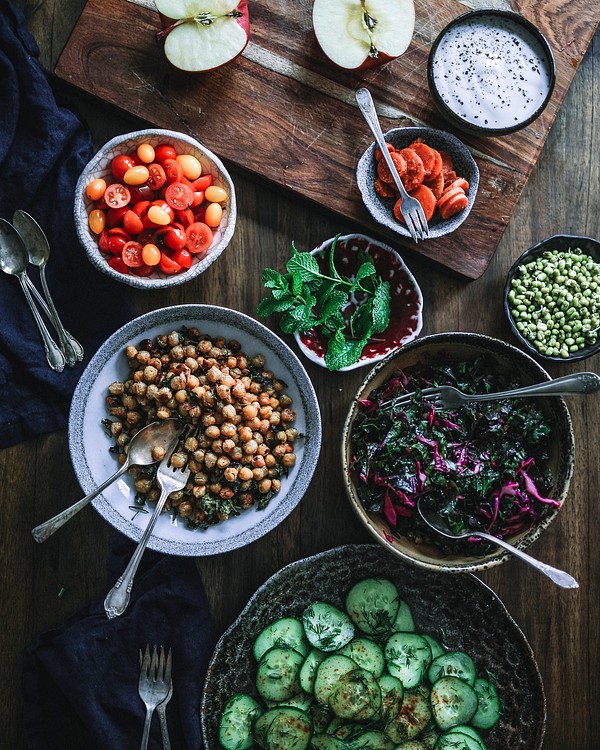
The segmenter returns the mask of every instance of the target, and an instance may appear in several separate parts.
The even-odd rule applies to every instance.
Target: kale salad
[[[436,546],[449,554],[485,555],[492,547],[486,542],[475,538],[459,541],[447,539],[428,529],[417,512],[418,499],[445,517],[453,531],[482,530],[501,538],[507,538],[528,530],[550,509],[560,504],[547,496],[553,484],[548,466],[551,429],[535,399],[492,400],[465,404],[455,409],[445,409],[426,401],[422,394],[424,388],[447,384],[472,394],[505,390],[523,385],[514,377],[500,372],[491,357],[481,356],[474,360],[454,363],[419,363],[396,372],[382,385],[361,400],[351,431],[352,446],[351,467],[361,502],[367,511],[381,514],[389,525],[391,533]],[[408,403],[394,406],[394,397],[414,394]]]

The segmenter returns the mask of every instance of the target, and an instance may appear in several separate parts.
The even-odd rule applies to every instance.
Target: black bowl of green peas
[[[524,252],[513,265],[508,274],[504,292],[504,309],[513,333],[528,352],[544,360],[561,362],[582,360],[600,351],[600,241],[586,237],[567,235],[555,235],[541,241]]]

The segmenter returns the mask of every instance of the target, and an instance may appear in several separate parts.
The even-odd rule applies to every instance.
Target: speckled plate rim
[[[237,207],[234,183],[222,161],[211,151],[196,139],[187,134],[165,129],[143,129],[114,137],[101,147],[88,163],[78,179],[75,190],[74,207],[75,225],[79,241],[93,266],[113,279],[140,289],[153,289],[177,286],[198,276],[214,263],[230,243],[236,226]],[[132,274],[121,274],[110,267],[104,254],[99,250],[97,237],[89,229],[87,215],[92,202],[85,195],[85,188],[95,176],[102,176],[109,171],[111,152],[113,156],[133,149],[143,140],[155,146],[164,143],[177,147],[183,142],[189,145],[191,153],[199,159],[203,167],[203,173],[213,173],[214,184],[226,187],[229,196],[220,226],[214,230],[213,244],[201,258],[193,260],[191,268],[179,274],[169,275],[157,270],[152,276],[142,277]]]
[[[407,276],[418,297],[418,304],[416,324],[411,332],[401,340],[399,347],[394,347],[394,351],[417,337],[422,330],[423,322],[423,297],[421,289],[413,275],[398,252],[386,244],[360,233],[353,233],[338,236],[338,242],[346,242],[354,238],[364,239],[373,244],[396,256],[400,266]],[[336,372],[344,372],[353,370],[363,366],[372,365],[387,356],[389,352],[369,357],[362,355],[356,363],[336,370]],[[294,332],[294,337],[301,352],[312,362],[326,368],[325,359],[314,352],[303,343],[299,334]],[[329,248],[335,238],[331,238],[324,241],[317,247],[312,250],[311,254],[316,255]]]
[[[503,304],[506,317],[515,339],[533,356],[547,362],[558,362],[565,363],[579,361],[591,357],[600,351],[600,340],[595,344],[590,346],[567,358],[557,357],[544,355],[520,333],[511,314],[508,298],[511,282],[520,266],[538,257],[551,248],[552,243],[556,244],[558,250],[565,252],[570,249],[577,247],[584,253],[592,257],[596,262],[600,264],[600,241],[590,237],[564,234],[557,234],[539,241],[525,251],[513,264],[508,272],[503,295]]]
[[[493,650],[498,663],[477,665],[483,670],[487,666],[497,679],[518,672],[519,684],[515,687],[496,682],[500,692],[507,695],[507,714],[485,741],[489,750],[538,750],[542,747],[546,723],[546,699],[541,675],[532,649],[523,632],[495,592],[473,574],[462,576],[449,587],[447,577],[441,573],[419,570],[391,557],[377,544],[346,544],[290,563],[274,574],[257,589],[236,619],[219,639],[208,666],[201,704],[201,724],[204,747],[208,750],[219,750],[216,721],[227,699],[235,692],[254,692],[254,662],[252,656],[252,643],[262,629],[277,618],[290,615],[298,617],[310,602],[320,598],[342,607],[346,588],[364,577],[390,578],[413,611],[416,629],[442,639],[453,650],[465,650],[477,659],[478,649],[465,641],[465,623],[476,631],[478,642]],[[440,625],[438,619],[446,607],[458,615]],[[519,741],[509,745],[501,730],[512,735]],[[502,631],[499,639],[489,638],[489,632]],[[525,724],[525,732],[519,730],[518,723]]]
[[[452,557],[440,557],[437,561],[407,554],[398,544],[390,532],[386,533],[378,527],[379,517],[366,511],[357,495],[351,476],[349,449],[352,424],[357,412],[357,401],[373,388],[373,383],[381,371],[388,367],[395,358],[419,348],[424,348],[431,344],[458,344],[475,347],[485,345],[492,351],[501,352],[504,359],[517,355],[539,377],[539,381],[552,379],[543,367],[525,352],[506,342],[483,334],[463,332],[445,332],[421,337],[381,361],[370,371],[357,390],[343,426],[341,445],[342,469],[345,491],[351,506],[371,536],[396,557],[422,569],[450,574],[479,572],[501,564],[512,558],[511,554],[499,548],[486,556],[470,558],[464,563]],[[536,527],[508,541],[523,550],[540,537],[565,505],[574,468],[575,443],[571,417],[564,398],[554,396],[552,403],[559,414],[565,428],[566,455],[562,456],[564,477],[560,486],[560,506],[549,511]]]
[[[112,443],[102,427],[101,420],[108,417],[104,403],[107,388],[114,380],[123,378],[129,371],[123,351],[128,344],[187,326],[196,325],[204,333],[238,339],[249,356],[261,352],[266,355],[267,366],[285,380],[297,417],[295,425],[305,437],[296,444],[297,463],[286,478],[282,479],[282,489],[262,512],[251,508],[237,516],[204,531],[187,529],[183,522],[172,523],[170,514],[162,514],[147,547],[163,553],[186,556],[203,556],[222,553],[250,544],[273,529],[286,518],[302,499],[312,478],[319,457],[322,431],[319,406],[314,388],[301,362],[288,346],[267,328],[247,315],[227,308],[205,305],[181,305],[156,310],[140,316],[122,327],[109,337],[92,358],[77,384],[70,409],[68,431],[69,448],[75,473],[84,492],[89,493],[119,468],[115,458],[108,450]],[[135,493],[131,476],[125,475],[105,490],[92,503],[101,516],[130,539],[138,542],[147,523],[147,515],[141,514],[132,519],[130,508]]]

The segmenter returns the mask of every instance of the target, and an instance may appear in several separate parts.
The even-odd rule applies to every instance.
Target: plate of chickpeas
[[[74,392],[69,419],[69,445],[75,472],[85,494],[91,492],[125,461],[128,443],[137,432],[150,423],[175,418],[182,421],[182,434],[170,460],[175,465],[191,468],[186,488],[170,496],[147,546],[167,554],[202,556],[229,551],[250,543],[272,530],[297,506],[308,488],[319,456],[321,440],[321,420],[317,398],[309,378],[298,358],[280,338],[252,318],[229,308],[201,305],[183,305],[160,309],[138,317],[111,335],[90,361]],[[95,508],[109,523],[136,542],[140,538],[160,492],[155,480],[157,463],[147,467],[133,467],[92,502]]]

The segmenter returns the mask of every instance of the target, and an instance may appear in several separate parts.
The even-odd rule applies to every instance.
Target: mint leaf
[[[318,263],[314,256],[307,252],[296,252],[288,261],[286,267],[289,273],[295,274],[299,274],[302,280],[308,281],[321,274]]]
[[[267,317],[276,312],[284,312],[294,305],[295,301],[291,295],[278,299],[275,297],[267,297],[262,299],[257,307],[257,315],[260,317]]]
[[[362,338],[370,332],[373,327],[373,302],[370,298],[357,308],[353,313],[349,322],[350,330],[354,338]]]
[[[265,268],[262,273],[262,281],[264,286],[270,289],[276,289],[287,288],[288,284],[285,276],[274,270],[269,268]]]
[[[320,320],[323,321],[328,319],[336,313],[341,313],[342,308],[345,306],[348,300],[348,296],[345,292],[338,290],[331,290],[323,304],[322,304],[320,312]]]
[[[376,274],[376,269],[373,263],[369,260],[361,264],[357,270],[354,280],[352,284],[352,291],[358,288],[360,284],[361,280]]]
[[[281,319],[280,324],[281,330],[285,333],[294,333],[304,331],[310,329],[316,322],[309,307],[300,306],[285,312]]]
[[[389,282],[385,281],[378,284],[375,289],[373,299],[372,317],[373,319],[373,333],[381,333],[385,331],[389,325],[390,313],[390,305],[391,295]]]
[[[302,277],[300,273],[293,273],[291,276],[291,285],[292,293],[296,296],[302,296],[303,286],[303,281]]]
[[[330,340],[325,357],[325,361],[326,365],[329,370],[338,370],[344,367],[348,367],[358,361],[364,347],[368,340],[368,336],[362,339],[355,341],[346,341],[342,333],[338,331],[334,337]]]

